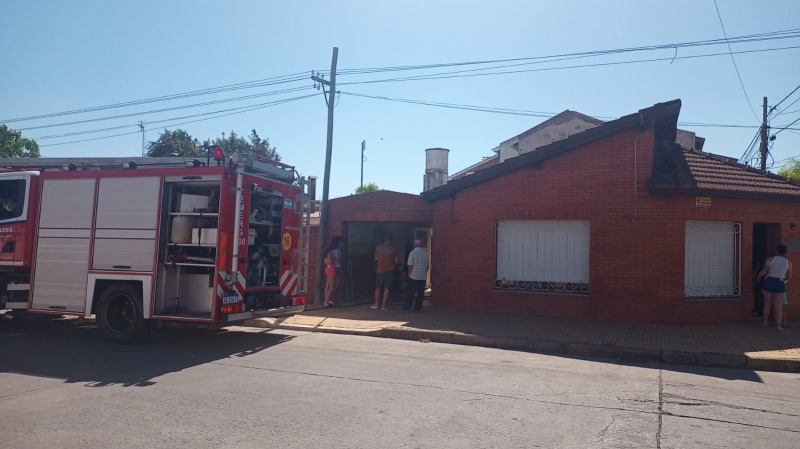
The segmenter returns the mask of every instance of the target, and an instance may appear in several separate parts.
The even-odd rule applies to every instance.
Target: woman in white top
[[[775,311],[775,320],[778,330],[784,330],[782,316],[783,300],[786,289],[785,283],[791,277],[792,271],[792,264],[785,256],[787,250],[786,246],[781,244],[777,247],[778,255],[770,258],[766,261],[764,267],[759,274],[759,279],[765,276],[762,288],[764,296],[763,326],[766,328],[771,309],[774,305]]]

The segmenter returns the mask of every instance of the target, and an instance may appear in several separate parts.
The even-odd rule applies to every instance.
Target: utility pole
[[[145,128],[143,124],[143,121],[140,121],[138,125],[139,126],[142,133],[142,157],[146,157],[145,150]]]
[[[361,150],[361,174],[360,185],[363,189],[363,179],[364,165],[365,159],[364,154],[366,146],[366,141],[362,139]]]
[[[767,118],[768,114],[767,97],[763,97],[763,114],[762,123],[761,127],[760,132],[761,141],[760,142],[761,170],[766,170],[767,149],[768,137],[768,131]]]
[[[312,76],[311,79],[323,85],[323,92],[325,85],[329,86],[328,96],[326,97],[328,110],[327,133],[326,156],[325,162],[322,197],[320,209],[320,224],[318,240],[318,255],[316,263],[315,276],[314,304],[320,304],[322,296],[323,284],[323,267],[328,229],[328,203],[330,171],[332,151],[334,109],[336,90],[336,71],[338,55],[338,47],[333,47],[330,75],[330,81],[327,81],[317,76]]]

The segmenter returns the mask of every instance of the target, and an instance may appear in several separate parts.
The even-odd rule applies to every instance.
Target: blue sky
[[[200,140],[235,131],[245,136],[254,128],[276,146],[284,161],[306,175],[324,175],[327,111],[321,91],[312,90],[311,70],[329,72],[333,46],[339,48],[337,100],[330,191],[330,198],[351,194],[360,183],[361,141],[366,140],[364,182],[374,182],[384,189],[413,193],[421,192],[426,147],[450,148],[450,174],[489,156],[495,145],[545,120],[547,116],[568,109],[609,120],[657,103],[680,98],[683,102],[680,122],[744,126],[736,127],[681,125],[707,139],[704,150],[738,158],[744,154],[760,123],[762,96],[773,106],[800,85],[800,48],[744,53],[739,52],[800,46],[800,37],[731,44],[739,76],[725,44],[631,52],[543,63],[539,60],[354,74],[355,69],[396,67],[524,58],[724,39],[714,0],[521,1],[302,1],[81,1],[1,0],[0,33],[4,54],[0,83],[0,121],[38,140],[44,157],[140,156],[142,139],[137,123],[146,122],[146,140],[155,140],[163,129],[184,129]],[[728,38],[789,30],[800,31],[800,2],[792,0],[716,0]],[[287,82],[118,108],[32,120],[8,121],[12,119],[141,100],[260,80]],[[800,122],[774,140],[770,162],[774,170],[800,153]],[[352,94],[542,113],[529,116],[436,107],[363,97]],[[781,104],[769,123],[776,130],[800,118],[800,97],[800,90]],[[398,77],[443,74],[439,79],[387,81]],[[293,100],[241,113],[242,108],[283,100]],[[219,103],[160,112],[151,111],[215,101]],[[120,116],[125,117],[60,126],[55,124]]]

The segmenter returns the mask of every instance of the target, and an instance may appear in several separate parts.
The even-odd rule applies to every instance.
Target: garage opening
[[[402,257],[402,266],[401,271],[403,272],[391,293],[391,299],[404,299],[408,255],[414,247],[414,239],[420,239],[432,260],[433,256],[431,252],[432,229],[430,222],[345,222],[344,226],[346,242],[345,241],[346,265],[345,294],[348,301],[366,301],[374,299],[376,269],[374,257],[375,248],[382,243],[386,234],[391,233],[394,237],[394,243]],[[426,285],[426,297],[430,296],[431,288],[429,267]]]

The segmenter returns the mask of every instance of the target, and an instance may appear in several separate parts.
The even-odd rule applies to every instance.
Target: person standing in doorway
[[[341,252],[340,243],[343,239],[337,235],[332,240],[328,246],[326,255],[324,261],[324,270],[326,281],[324,291],[324,307],[332,306],[336,306],[336,302],[332,298],[335,289],[336,275],[336,268],[335,264],[337,259],[337,253],[340,260],[341,256]]]
[[[342,262],[343,258],[344,238],[340,236],[334,236],[330,245],[330,252],[335,270],[334,284],[332,290],[332,297],[343,298],[339,293],[343,278],[343,266]]]
[[[398,256],[398,250],[393,244],[393,238],[392,234],[387,234],[384,239],[384,243],[378,246],[375,251],[375,261],[377,262],[376,273],[375,301],[371,308],[374,309],[380,308],[385,309],[392,288],[394,284],[397,267],[399,263]],[[382,304],[379,304],[382,295],[383,299]]]
[[[404,302],[403,311],[410,311],[413,303],[413,312],[420,312],[423,306],[425,286],[427,278],[427,273],[429,262],[429,257],[427,251],[422,248],[422,241],[418,239],[414,241],[414,248],[410,253],[407,260],[408,274],[405,304]],[[414,300],[416,294],[416,300]]]
[[[780,244],[777,248],[778,255],[767,259],[764,266],[759,274],[759,279],[763,278],[762,290],[764,295],[763,326],[767,327],[771,309],[774,307],[775,315],[775,321],[778,330],[784,330],[783,322],[782,318],[783,314],[783,301],[786,290],[786,281],[791,278],[792,270],[792,264],[785,256],[787,250],[787,246]]]

